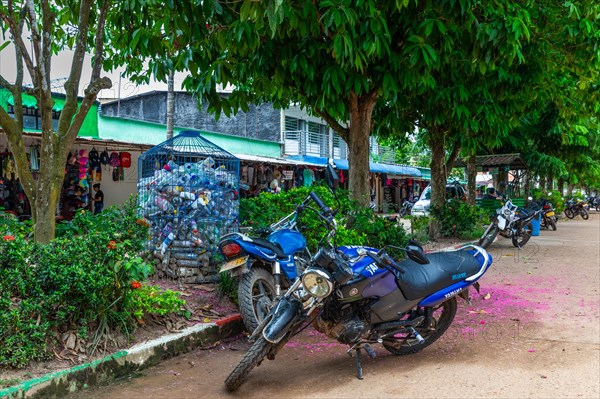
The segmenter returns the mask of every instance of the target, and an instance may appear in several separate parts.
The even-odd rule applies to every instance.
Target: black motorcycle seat
[[[397,282],[400,289],[408,300],[413,300],[423,298],[440,290],[458,282],[477,273],[481,268],[480,264],[472,254],[464,250],[430,253],[426,255],[430,262],[429,264],[422,265],[408,259],[400,263],[401,267],[407,271],[403,274],[397,273]]]
[[[257,237],[251,237],[252,242],[260,246],[269,250],[274,253],[277,257],[282,259],[287,257],[280,245],[278,243],[274,243],[268,240],[268,239]]]

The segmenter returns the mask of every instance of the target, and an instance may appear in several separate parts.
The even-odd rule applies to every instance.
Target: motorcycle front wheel
[[[400,333],[388,338],[384,338],[382,344],[386,350],[395,355],[405,355],[419,352],[434,342],[442,336],[452,323],[456,313],[457,307],[456,297],[452,297],[433,309],[433,319],[429,328],[417,327],[415,328],[424,339],[421,343],[410,333]]]
[[[247,273],[242,276],[238,288],[238,301],[242,318],[247,331],[253,332],[262,320],[266,317],[269,312],[275,297],[274,279],[273,275],[266,270],[260,267],[254,267]]]
[[[569,209],[565,209],[564,213],[567,218],[572,219],[575,217],[575,212],[574,214],[573,210],[568,208]]]
[[[488,227],[478,242],[478,245],[485,249],[493,242],[497,235],[499,231],[499,229],[497,225],[494,224],[489,226]]]
[[[239,363],[225,380],[225,385],[228,391],[232,392],[238,389],[247,379],[251,370],[259,365],[263,360],[269,351],[275,344],[269,342],[261,335],[250,348]]]
[[[584,220],[588,220],[589,219],[589,215],[588,211],[584,208],[582,209],[581,209],[580,213],[582,217]]]
[[[556,231],[557,229],[556,222],[551,218],[549,218],[548,221],[548,223],[551,227],[553,231]]]
[[[512,237],[512,242],[515,247],[520,248],[528,242],[531,237],[532,233],[532,226],[531,221],[525,225],[519,228],[516,232]]]

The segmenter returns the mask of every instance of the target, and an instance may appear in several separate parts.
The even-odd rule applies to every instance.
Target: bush
[[[356,201],[349,198],[348,191],[338,190],[339,210],[336,216],[338,227],[336,238],[336,245],[365,245],[380,248],[387,244],[399,246],[404,246],[407,241],[406,233],[402,227],[396,223],[376,215],[370,208],[362,206]],[[316,185],[312,187],[300,187],[276,194],[272,193],[263,193],[255,198],[240,200],[240,214],[242,225],[258,228],[265,228],[291,212],[309,195],[310,191],[316,192],[323,201],[334,210],[338,205],[333,194],[327,187]],[[323,223],[314,212],[307,210],[299,222],[302,227],[303,235],[307,238],[309,250],[314,251],[318,246],[319,242],[325,235],[327,230]]]
[[[488,216],[486,212],[459,199],[450,199],[444,206],[431,209],[431,215],[437,219],[441,225],[441,233],[443,237],[453,237],[471,239],[475,232],[480,232],[480,225],[488,221]]]
[[[146,280],[152,269],[138,257],[149,232],[146,221],[138,218],[136,205],[133,200],[123,206],[110,208],[96,217],[89,212],[78,213],[72,222],[62,224],[57,238],[47,245],[37,244],[27,239],[28,234],[21,223],[10,221],[0,224],[0,340],[0,366],[22,367],[31,361],[48,357],[48,344],[54,344],[55,333],[73,330],[83,332],[79,337],[87,337],[87,331],[93,331],[96,339],[109,331],[119,329],[127,335],[136,325],[136,319],[147,313],[163,314],[178,310],[183,301],[171,293],[161,293],[155,288],[142,288],[140,281]]]

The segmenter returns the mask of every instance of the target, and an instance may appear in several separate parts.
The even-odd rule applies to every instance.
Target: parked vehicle
[[[589,205],[590,209],[593,208],[598,212],[600,212],[600,196],[590,196],[587,201]]]
[[[221,268],[220,272],[228,271],[235,277],[239,276],[238,291],[238,300],[242,319],[248,331],[253,331],[268,313],[274,300],[281,295],[282,289],[288,288],[296,278],[308,265],[309,254],[307,250],[307,242],[304,236],[298,231],[296,222],[303,210],[302,203],[295,211],[270,226],[267,230],[260,233],[267,238],[256,236],[252,237],[238,232],[224,235],[220,238],[219,248],[227,261]]]
[[[583,201],[580,199],[572,199],[566,202],[566,207],[564,213],[567,218],[572,219],[578,215],[580,215],[585,220],[589,219],[589,214],[587,208],[587,202]]]
[[[511,199],[503,199],[503,206],[496,211],[497,215],[487,228],[477,244],[486,249],[492,243],[498,234],[507,238],[511,238],[512,242],[515,247],[520,248],[526,244],[531,237],[532,231],[532,225],[531,221],[538,216],[540,211],[536,211],[528,212],[518,211],[518,207],[512,203]]]
[[[399,211],[399,217],[402,218],[406,216],[411,214],[412,209],[414,205],[414,203],[408,200],[405,200],[402,205]]]
[[[365,247],[336,247],[335,240],[337,225],[332,210],[313,192],[310,196],[319,209],[315,211],[329,227],[327,236],[322,240],[318,251],[311,259],[310,265],[278,301],[267,317],[251,335],[252,346],[227,378],[225,384],[228,390],[234,391],[247,379],[251,370],[267,358],[273,360],[275,356],[295,334],[311,324],[319,331],[349,346],[348,353],[355,355],[358,379],[363,377],[361,358],[363,349],[371,358],[376,355],[370,345],[379,343],[392,354],[399,355],[419,352],[439,339],[450,326],[457,310],[457,296],[468,299],[469,286],[479,287],[477,281],[490,267],[492,259],[484,249],[470,245],[451,251],[426,254],[418,243],[412,242],[405,248],[393,248],[405,252],[409,259],[396,263],[385,247],[381,250]],[[335,187],[335,171],[327,171],[329,185]]]
[[[531,201],[530,204],[534,209],[542,211],[541,212],[542,217],[540,223],[540,229],[547,229],[551,228],[555,232],[557,228],[557,220],[558,220],[552,205],[547,199],[541,199],[537,201]]]
[[[430,210],[431,189],[431,185],[428,185],[423,191],[420,196],[418,201],[412,206],[411,214],[415,216],[429,216]],[[466,198],[466,191],[462,185],[457,182],[453,182],[446,185],[446,198]]]

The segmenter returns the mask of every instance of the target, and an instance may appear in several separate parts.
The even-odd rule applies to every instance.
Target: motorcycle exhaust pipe
[[[289,331],[293,326],[300,314],[300,309],[302,309],[302,303],[294,298],[286,298],[284,297],[280,299],[272,313],[273,317],[263,330],[263,337],[268,341],[272,343],[278,343]]]

